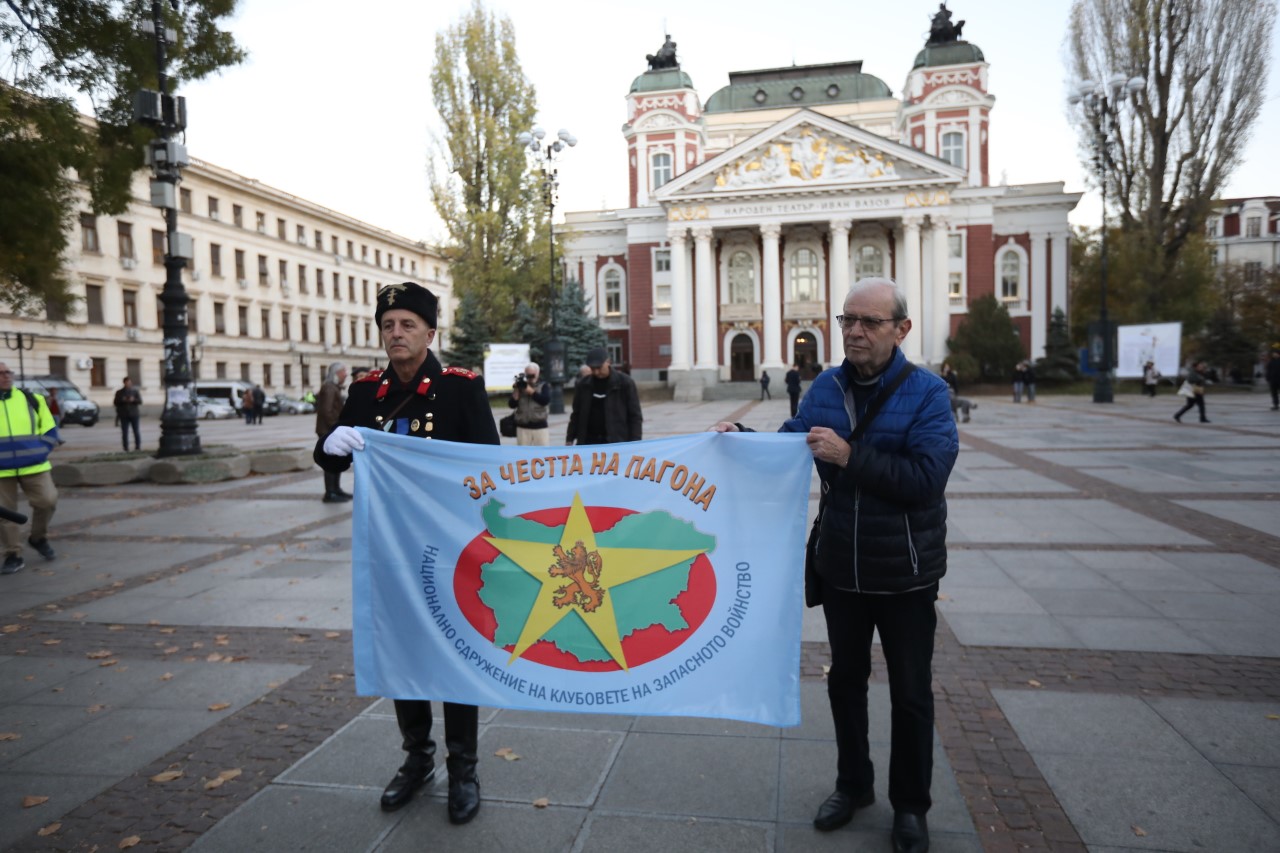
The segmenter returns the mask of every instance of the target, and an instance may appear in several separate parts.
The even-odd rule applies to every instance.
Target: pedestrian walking
[[[762,401],[767,398],[771,400],[771,394],[769,390],[770,381],[771,381],[767,370],[763,370],[760,379],[761,395],[760,400]]]
[[[55,560],[56,554],[48,540],[49,521],[56,510],[58,494],[51,472],[48,456],[58,442],[58,431],[45,399],[40,394],[14,387],[12,370],[0,361],[0,507],[17,513],[19,489],[24,494],[31,509],[31,522],[28,544],[47,560]],[[25,567],[21,543],[22,526],[10,520],[0,520],[0,539],[4,552],[0,575],[14,574]]]
[[[390,365],[385,371],[374,371],[352,387],[334,430],[317,442],[314,457],[324,470],[340,472],[351,466],[352,453],[363,448],[363,440],[355,427],[360,426],[421,438],[498,445],[500,440],[483,382],[472,372],[459,368],[443,368],[430,349],[437,332],[437,296],[413,282],[385,286],[378,294],[375,318]],[[448,779],[447,814],[451,823],[462,824],[472,820],[481,806],[478,773],[478,708],[446,701],[443,706]],[[399,809],[434,776],[436,743],[431,738],[432,714],[430,701],[395,699],[394,705],[406,759],[382,794],[380,807],[387,812]]]
[[[346,399],[343,389],[348,373],[347,366],[339,361],[329,365],[315,404],[316,432],[320,438],[324,438],[338,425]],[[342,490],[340,486],[341,471],[324,469],[324,494],[322,500],[327,503],[338,503],[352,500],[352,495]]]
[[[798,362],[790,368],[784,376],[784,383],[789,397],[790,407],[790,416],[794,418],[797,414],[801,388],[801,383],[800,366]]]
[[[255,408],[252,388],[246,388],[243,392],[241,398],[241,412],[245,420],[246,425],[252,425],[254,422],[254,414]]]
[[[573,406],[566,433],[566,444],[591,445],[641,440],[643,417],[636,386],[631,377],[619,370],[614,369],[604,347],[596,347],[587,352],[586,363],[590,370],[590,378],[579,380],[575,387]]]
[[[1153,361],[1148,360],[1143,367],[1143,391],[1145,395],[1154,398],[1157,394],[1157,388],[1161,375]]]
[[[266,406],[266,397],[265,392],[260,385],[255,384],[252,390],[253,408],[253,424],[262,424]]]
[[[953,417],[965,423],[970,422],[970,413],[977,408],[977,404],[968,399],[959,396],[958,376],[948,361],[944,361],[941,367],[941,376],[947,382],[949,398]]]
[[[1194,406],[1199,408],[1200,423],[1210,423],[1206,416],[1204,396],[1207,380],[1208,368],[1205,362],[1199,360],[1187,371],[1187,375],[1177,394],[1188,398],[1184,406],[1173,416],[1174,420],[1180,423],[1182,416]]]
[[[122,386],[115,394],[113,402],[116,411],[117,421],[121,428],[123,449],[127,452],[129,448],[129,433],[132,429],[135,450],[140,450],[140,408],[142,401],[140,393],[133,385],[132,377],[126,376],[123,380]]]
[[[1272,347],[1265,371],[1265,377],[1270,390],[1273,411],[1280,410],[1280,344]]]
[[[889,679],[892,723],[888,791],[894,817],[891,835],[893,850],[923,853],[930,847],[926,815],[930,808],[934,723],[931,665],[937,619],[935,608],[939,580],[946,572],[946,484],[958,454],[958,438],[945,381],[907,361],[899,346],[911,329],[905,293],[890,279],[863,279],[851,287],[839,317],[846,357],[843,364],[815,378],[797,416],[784,422],[780,432],[804,432],[823,486],[816,540],[811,539],[812,563],[806,565],[806,604],[823,606],[832,658],[827,680],[837,745],[835,790],[817,810],[813,822],[816,829],[828,832],[849,823],[856,811],[874,804],[874,772],[868,745],[868,692],[873,634],[878,633]],[[741,425],[720,422],[714,429],[735,432]]]

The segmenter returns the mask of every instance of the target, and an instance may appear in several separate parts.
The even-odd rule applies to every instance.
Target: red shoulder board
[[[381,380],[383,370],[379,369],[373,369],[360,378],[356,383],[371,382],[376,382]]]
[[[477,374],[469,370],[463,368],[451,366],[444,369],[441,375],[452,375],[461,376],[468,379],[473,379],[477,378]]]

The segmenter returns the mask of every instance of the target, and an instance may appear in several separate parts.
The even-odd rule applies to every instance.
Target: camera
[[[519,374],[516,374],[514,378],[514,388],[519,391],[524,391],[527,387],[528,384],[523,373]]]

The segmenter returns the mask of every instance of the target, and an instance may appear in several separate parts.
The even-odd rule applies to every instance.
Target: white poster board
[[[509,392],[514,384],[515,374],[522,374],[530,359],[530,348],[528,344],[503,343],[491,343],[486,345],[484,352],[484,365],[483,369],[486,392]]]
[[[1144,364],[1149,360],[1154,362],[1158,371],[1165,377],[1177,377],[1180,366],[1180,349],[1182,324],[1180,322],[1117,326],[1118,346],[1116,376],[1120,378],[1142,378]]]

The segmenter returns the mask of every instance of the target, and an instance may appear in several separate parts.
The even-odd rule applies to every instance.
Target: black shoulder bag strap
[[[806,606],[813,607],[821,603],[820,585],[816,573],[815,559],[821,521],[824,513],[829,489],[827,483],[822,481],[819,505],[806,546],[805,573],[805,590]],[[848,440],[851,445],[857,442],[864,434],[887,400],[916,368],[915,364],[907,362],[903,369],[883,388],[882,392],[868,406],[866,411],[858,421]]]

